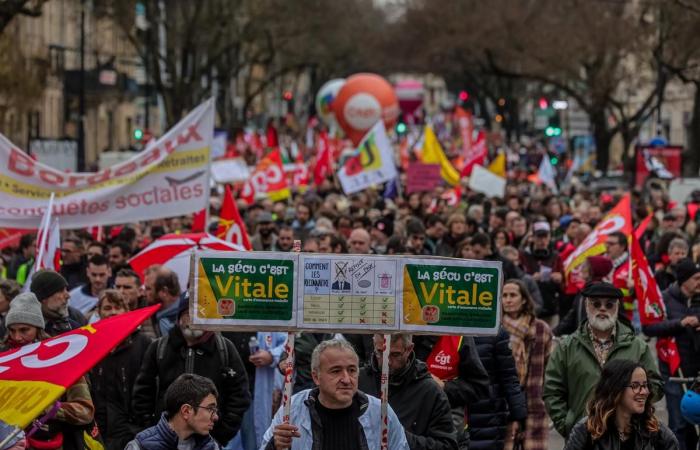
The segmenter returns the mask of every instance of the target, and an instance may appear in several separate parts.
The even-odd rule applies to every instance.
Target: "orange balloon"
[[[400,111],[397,97],[393,88],[389,82],[379,75],[368,73],[361,73],[350,76],[338,93],[333,102],[333,106],[336,119],[348,138],[357,146],[365,135],[379,120],[383,120],[387,129],[392,126],[398,117]]]

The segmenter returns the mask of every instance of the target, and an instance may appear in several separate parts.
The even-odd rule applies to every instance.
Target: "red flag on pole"
[[[319,137],[318,144],[318,150],[316,158],[316,163],[314,169],[314,184],[318,186],[323,182],[326,177],[332,173],[332,159],[331,150],[328,137],[326,132],[322,132]]]
[[[52,338],[20,347],[0,354],[0,420],[19,428],[25,428],[82,376],[101,360],[139,325],[156,311],[161,305],[155,305],[116,316],[111,317]]]
[[[665,319],[666,314],[661,292],[651,271],[646,257],[642,250],[637,238],[635,236],[632,240],[632,250],[631,255],[633,263],[632,267],[635,290],[638,303],[641,324],[645,325],[657,323]],[[671,374],[675,373],[681,363],[675,338],[671,337],[658,338],[656,346],[659,359],[669,365]]]
[[[236,244],[241,245],[247,250],[251,250],[252,246],[244,223],[241,217],[234,199],[229,185],[227,184],[223,203],[221,208],[219,225],[216,232],[216,237],[223,240]]]
[[[646,218],[642,220],[642,221],[636,229],[635,231],[635,235],[636,239],[641,239],[648,226],[648,225],[651,220],[653,216],[652,212],[648,214]]]
[[[206,218],[207,212],[205,208],[193,214],[191,230],[193,233],[198,232],[206,232]]]
[[[460,175],[461,177],[470,176],[474,166],[478,164],[483,165],[488,154],[488,150],[484,133],[480,132],[478,137],[471,150],[469,157],[465,160],[465,164]]]

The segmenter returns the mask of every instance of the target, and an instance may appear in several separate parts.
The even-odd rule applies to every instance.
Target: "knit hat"
[[[613,264],[611,259],[605,256],[591,256],[587,258],[590,269],[591,281],[602,281],[606,277],[607,277],[613,268]]]
[[[690,258],[686,258],[680,261],[679,261],[675,269],[676,277],[678,284],[681,285],[689,279],[695,274],[700,272],[700,265],[696,264]]]
[[[31,284],[30,291],[35,294],[37,299],[41,302],[56,293],[62,291],[68,287],[68,285],[64,277],[60,274],[52,270],[42,270],[33,275]]]
[[[9,310],[6,316],[5,326],[16,324],[23,324],[32,325],[42,329],[46,326],[41,309],[41,305],[34,294],[30,292],[20,294],[11,301]]]
[[[394,227],[394,223],[392,219],[386,217],[382,217],[375,222],[373,226],[378,230],[382,232],[389,237],[393,235]]]

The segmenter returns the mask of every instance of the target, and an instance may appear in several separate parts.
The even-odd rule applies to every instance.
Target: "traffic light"
[[[540,109],[545,110],[543,109],[548,109],[549,105],[549,104],[548,100],[544,97],[540,97],[539,102],[538,100],[538,105]]]
[[[142,129],[140,128],[136,128],[133,132],[133,137],[136,141],[140,141],[143,139],[144,133]]]
[[[551,137],[560,136],[562,133],[562,129],[560,128],[561,127],[549,125],[545,130],[545,134],[547,137]]]
[[[557,156],[551,156],[550,158],[550,162],[553,166],[558,164],[559,160]]]
[[[288,102],[292,100],[293,99],[293,95],[291,91],[285,91],[283,94],[283,99]]]
[[[459,99],[461,102],[465,102],[469,99],[469,95],[467,91],[463,90],[459,92]]]
[[[560,123],[560,119],[557,113],[556,115],[551,116],[548,122],[548,125],[545,130],[545,136],[550,137],[561,136],[562,130]]]
[[[403,134],[407,131],[407,127],[406,124],[401,121],[399,121],[396,126],[396,131],[399,135]]]

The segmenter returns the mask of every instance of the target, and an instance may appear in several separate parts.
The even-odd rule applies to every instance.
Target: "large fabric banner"
[[[21,428],[25,428],[84,374],[108,354],[112,349],[161,306],[155,305],[103,320],[40,342],[29,344],[8,352],[0,353],[0,421]]]
[[[128,160],[95,173],[66,173],[38,163],[0,134],[0,227],[36,229],[47,206],[50,195],[53,191],[56,196],[53,208],[53,216],[60,218],[61,228],[75,228],[133,222],[193,213],[207,207],[210,174],[209,158],[214,126],[214,103],[210,100],[196,108],[162,137],[148,145],[146,149]]]

